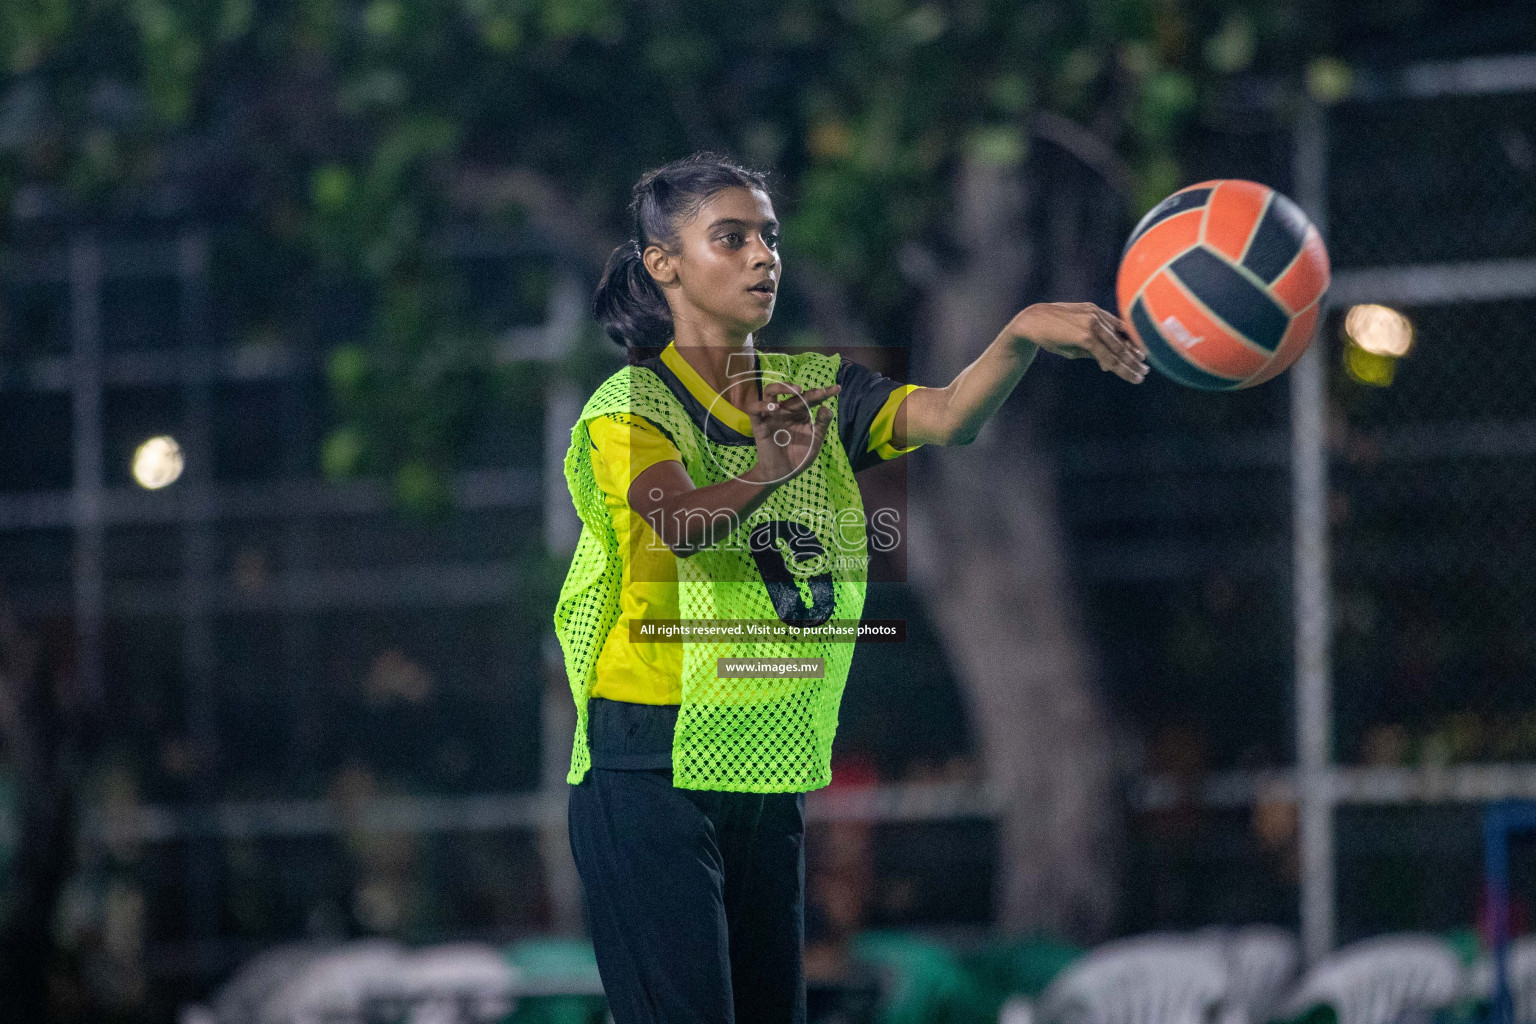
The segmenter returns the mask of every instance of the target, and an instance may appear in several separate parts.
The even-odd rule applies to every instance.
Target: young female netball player
[[[804,793],[827,784],[838,706],[855,644],[846,635],[818,637],[812,629],[859,620],[865,592],[868,534],[854,472],[927,444],[967,444],[1011,392],[1040,349],[1096,362],[1133,384],[1147,375],[1141,353],[1116,316],[1087,303],[1038,303],[1017,314],[971,364],[943,388],[903,384],[833,354],[760,351],[754,336],[770,322],[784,270],[774,209],[764,176],[707,152],[647,172],[632,190],[633,237],[612,253],[594,298],[594,314],[631,358],[586,402],[564,466],[583,529],[554,617],[579,715],[570,768],[569,829],[599,969],[615,1024],[804,1024]],[[723,628],[751,622],[803,627],[809,638],[756,640]],[[720,625],[680,643],[654,634],[663,622]],[[726,658],[807,660],[789,672],[757,662],[733,672]]]

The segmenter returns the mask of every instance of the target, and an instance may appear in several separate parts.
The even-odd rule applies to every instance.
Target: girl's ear
[[[642,261],[658,285],[665,287],[676,283],[677,271],[673,257],[658,246],[653,246],[648,248],[642,257]]]

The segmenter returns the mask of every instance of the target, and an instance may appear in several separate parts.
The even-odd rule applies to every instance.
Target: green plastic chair
[[[869,931],[856,936],[849,954],[876,970],[882,976],[882,1002],[878,1017],[880,1024],[995,1024],[997,1011],[987,1014],[988,997],[983,988],[963,966],[954,952],[939,942],[914,934],[896,931]]]
[[[600,995],[601,985],[591,941],[581,939],[531,938],[515,943],[504,950],[503,955],[519,972],[524,981],[540,989],[558,990],[562,988],[585,994],[538,995],[521,998],[515,1010],[501,1024],[602,1024],[607,1018],[606,1000]]]

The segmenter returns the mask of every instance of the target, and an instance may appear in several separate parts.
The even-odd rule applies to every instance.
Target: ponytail
[[[616,343],[629,349],[663,348],[674,330],[671,310],[659,287],[642,262],[638,242],[631,240],[616,247],[607,260],[592,303],[593,314]]]
[[[718,153],[703,151],[643,174],[634,187],[629,207],[633,229],[632,238],[615,248],[607,260],[592,302],[592,313],[612,340],[634,354],[638,349],[659,349],[666,346],[674,328],[671,310],[661,290],[644,265],[640,255],[652,244],[676,253],[679,242],[677,226],[696,213],[711,196],[725,188],[740,187],[768,192],[767,175],[739,166]]]

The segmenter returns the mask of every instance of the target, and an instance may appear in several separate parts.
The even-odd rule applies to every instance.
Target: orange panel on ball
[[[1217,376],[1240,380],[1255,374],[1265,366],[1266,355],[1239,338],[1233,330],[1214,318],[1168,274],[1158,274],[1147,286],[1143,295],[1149,314],[1164,336],[1182,358],[1198,369]]]
[[[1327,252],[1317,231],[1309,226],[1297,259],[1271,284],[1271,292],[1289,310],[1294,311],[1302,309],[1316,301],[1328,288],[1330,281],[1330,270]]]
[[[1122,317],[1128,317],[1128,311],[1136,295],[1150,278],[1175,258],[1197,244],[1203,209],[1197,208],[1176,215],[1156,224],[1133,244],[1122,260],[1117,279],[1117,300],[1120,306]]]
[[[1225,180],[1216,188],[1207,204],[1204,241],[1206,245],[1222,253],[1235,263],[1240,262],[1244,251],[1263,215],[1270,189],[1257,183],[1241,180]]]
[[[1270,362],[1259,374],[1243,383],[1241,387],[1245,388],[1266,382],[1285,370],[1305,351],[1311,341],[1319,314],[1319,306],[1315,304],[1296,315],[1288,328]]]

